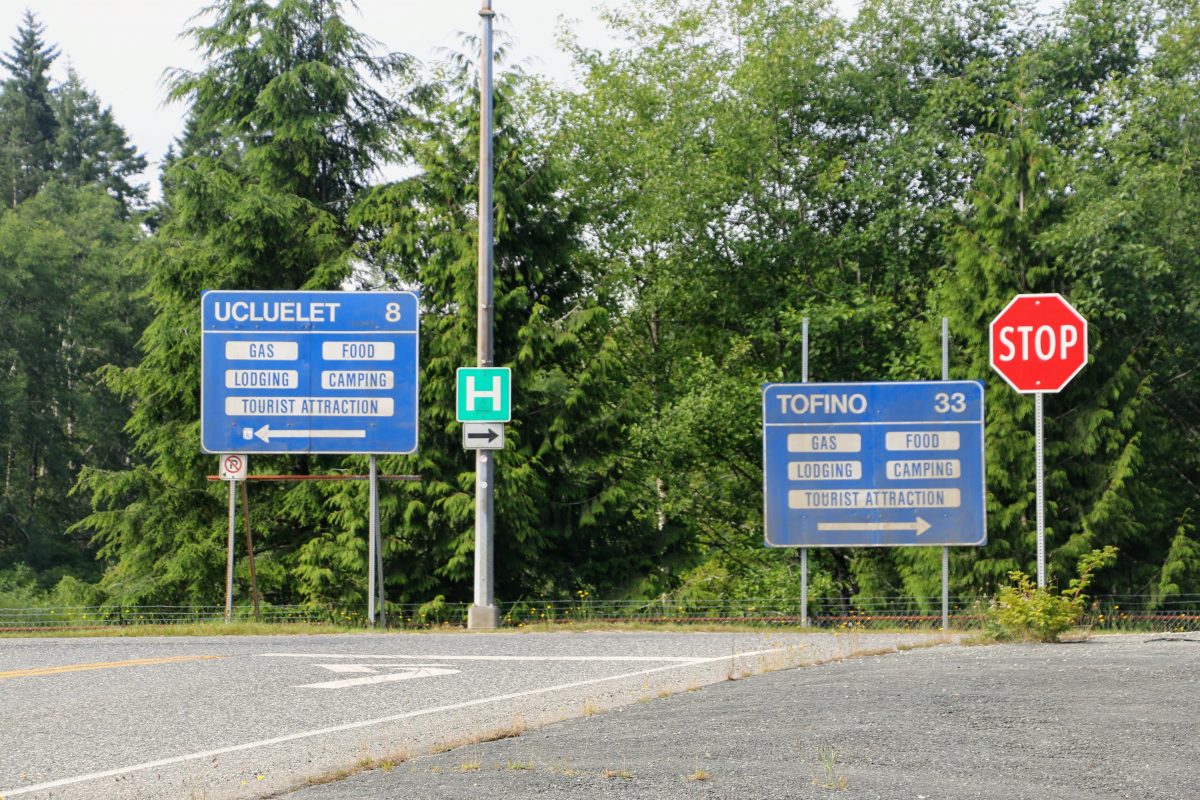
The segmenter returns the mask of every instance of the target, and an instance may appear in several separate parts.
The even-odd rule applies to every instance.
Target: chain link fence
[[[797,626],[802,622],[798,599],[754,599],[707,601],[685,601],[664,597],[653,601],[595,600],[582,593],[573,600],[527,600],[499,604],[503,625],[511,627],[582,624],[645,624]],[[13,633],[61,630],[81,630],[128,626],[173,625],[224,622],[224,606],[136,606],[132,607],[0,608],[0,631]],[[861,597],[849,598],[810,598],[808,622],[811,627],[836,630],[935,629],[941,626],[941,598]],[[1099,596],[1091,598],[1080,626],[1095,632],[1179,632],[1200,630],[1200,595],[1181,595],[1163,599],[1146,596]],[[386,613],[389,629],[465,628],[468,604],[437,600],[422,604],[387,604]],[[367,627],[364,609],[322,605],[262,605],[260,619],[266,623],[302,623],[343,627]],[[984,596],[950,597],[949,626],[956,630],[980,630],[986,627],[992,599]],[[236,606],[233,618],[237,623],[256,620],[251,606]]]

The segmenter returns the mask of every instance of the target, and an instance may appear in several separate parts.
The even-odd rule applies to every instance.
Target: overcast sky
[[[70,62],[102,103],[111,106],[116,119],[151,163],[149,179],[156,185],[157,166],[167,148],[182,130],[183,104],[164,104],[163,71],[169,68],[196,68],[200,64],[188,41],[179,37],[193,14],[210,3],[199,0],[0,0],[0,48],[6,53],[28,7],[45,27],[45,38],[61,50],[53,75],[60,82]],[[478,33],[480,0],[359,0],[345,3],[345,13],[352,26],[382,43],[382,49],[410,53],[427,62],[436,59],[440,48],[458,49],[461,33]],[[601,47],[610,41],[596,11],[603,0],[493,0],[493,8],[502,16],[497,22],[497,31],[506,30],[512,38],[512,60],[531,71],[571,81],[570,60],[555,46],[561,19],[570,19],[583,44]],[[620,7],[625,0],[605,0],[607,5]]]
[[[116,119],[151,165],[147,177],[156,196],[158,165],[168,146],[182,132],[183,104],[164,104],[163,72],[170,68],[194,69],[200,65],[189,41],[180,36],[195,13],[210,3],[205,0],[0,0],[0,49],[7,53],[26,8],[32,9],[45,28],[45,39],[60,49],[53,77],[61,82],[70,63],[105,105],[111,106]],[[603,48],[614,44],[599,17],[599,7],[624,7],[630,0],[492,0],[493,8],[501,15],[496,28],[511,37],[511,62],[566,83],[573,81],[570,60],[557,46],[558,33],[566,24],[585,46]],[[380,42],[384,50],[407,52],[426,62],[435,60],[442,48],[459,49],[462,34],[478,33],[480,0],[342,0],[351,25]],[[843,15],[853,15],[858,0],[833,0]],[[1056,4],[1054,0],[1038,0],[1037,5],[1044,9]]]

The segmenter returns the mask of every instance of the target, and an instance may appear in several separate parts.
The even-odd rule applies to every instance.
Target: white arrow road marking
[[[352,678],[301,685],[293,688],[338,689],[443,675],[458,674],[459,670],[439,665],[387,665],[385,668],[395,671],[382,674],[372,674],[368,677]],[[319,664],[317,666],[338,673],[379,673],[377,668],[361,664],[335,664],[331,665]]]
[[[842,523],[822,522],[817,525],[818,530],[839,531],[859,531],[868,530],[891,531],[915,531],[918,536],[929,530],[932,526],[929,522],[918,516],[914,522],[860,522]]]
[[[297,430],[293,429],[277,430],[271,430],[268,424],[253,432],[254,436],[268,443],[271,439],[290,438],[366,438],[366,430],[345,430],[323,429]]]
[[[332,664],[334,665],[321,664],[317,665],[318,666],[336,673],[373,673],[377,672],[374,668],[360,664]]]
[[[670,656],[526,656],[504,655],[455,655],[437,654],[415,655],[386,655],[310,653],[269,653],[258,655],[265,658],[336,659],[390,659],[427,660],[434,659],[446,661],[551,662],[659,662],[702,663],[713,660],[709,657],[703,656],[674,657]]]

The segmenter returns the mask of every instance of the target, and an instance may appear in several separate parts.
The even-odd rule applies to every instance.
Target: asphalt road
[[[374,759],[399,759],[509,732],[530,732],[561,720],[602,717],[601,711],[631,704],[659,710],[656,698],[758,673],[911,643],[937,642],[934,635],[790,634],[768,633],[603,633],[391,634],[291,637],[0,639],[0,795],[5,798],[222,800],[285,793]]]
[[[628,706],[605,714],[565,722],[510,739],[460,748],[289,794],[285,800],[413,800],[517,798],[820,798],[898,800],[1103,800],[1125,798],[1196,800],[1200,793],[1200,635],[1099,637],[1080,644],[950,647],[916,650],[766,674]]]

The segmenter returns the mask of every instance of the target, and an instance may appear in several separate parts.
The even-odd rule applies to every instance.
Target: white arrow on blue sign
[[[763,387],[765,540],[772,547],[983,545],[986,541],[983,384],[976,381],[768,384]]]
[[[404,292],[208,291],[202,294],[202,357],[201,442],[204,452],[313,453],[411,453],[417,449],[418,399],[419,305],[416,293]]]

